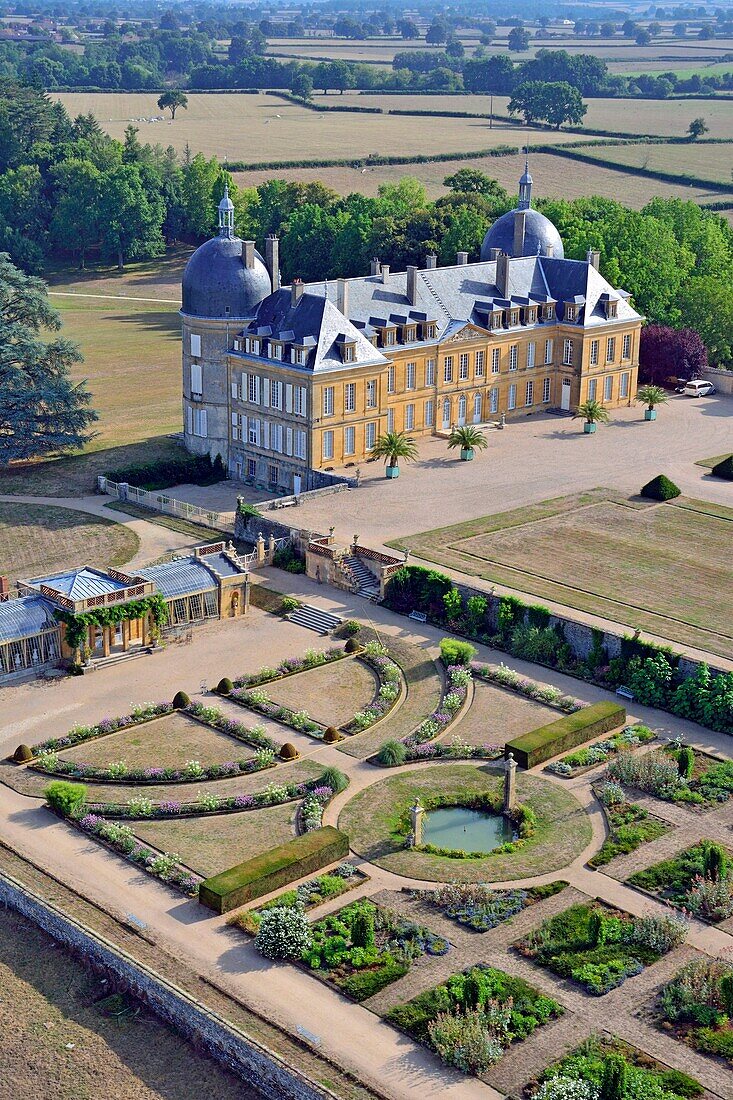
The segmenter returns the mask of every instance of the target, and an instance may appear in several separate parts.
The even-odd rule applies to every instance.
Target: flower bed
[[[721,959],[703,958],[688,963],[663,989],[659,998],[660,1021],[665,1029],[672,1029],[676,1037],[700,1052],[720,1056],[733,1066],[733,964]]]
[[[628,883],[649,892],[672,905],[692,913],[701,919],[717,924],[733,915],[733,853],[710,841],[702,841],[670,858],[629,876]]]
[[[171,800],[154,801],[144,796],[136,796],[123,803],[88,803],[85,808],[89,811],[101,814],[106,817],[163,819],[210,814],[239,812],[258,809],[300,799],[313,799],[321,808],[333,795],[333,789],[319,778],[301,783],[269,784],[263,791],[253,794],[218,796],[210,792],[202,792],[194,802]]]
[[[423,720],[417,728],[399,741],[387,742],[391,746],[396,746],[393,760],[381,753],[371,759],[371,763],[378,763],[382,766],[393,766],[409,761],[444,756],[459,758],[474,757],[493,760],[498,755],[497,746],[488,745],[475,748],[458,741],[450,746],[440,746],[430,743],[452,723],[465,703],[468,696],[468,688],[472,679],[471,671],[464,665],[451,665],[446,668],[447,688],[436,711]]]
[[[624,912],[599,903],[579,903],[550,918],[514,945],[520,953],[564,978],[575,981],[588,993],[600,996],[621,985],[628,978],[641,972],[644,968],[684,941],[687,933],[687,922],[676,916],[650,916],[635,918]]]
[[[256,934],[259,927],[262,912],[276,907],[301,908],[306,912],[325,902],[359,886],[369,879],[368,875],[356,869],[352,863],[344,862],[332,871],[301,884],[295,888],[284,891],[268,902],[251,910],[244,910],[229,917],[226,922],[252,935]]]
[[[303,953],[302,959],[311,970],[356,1001],[365,1000],[407,973],[413,960],[425,954],[444,955],[450,950],[450,944],[424,927],[402,918],[368,900],[359,900],[315,923],[311,930],[312,944]]]
[[[307,650],[303,657],[286,658],[276,667],[262,667],[258,672],[237,678],[233,681],[234,687],[248,689],[337,661],[351,657],[352,653],[347,653],[343,647],[333,647],[325,651]]]
[[[468,1073],[482,1073],[497,1062],[508,1046],[529,1036],[540,1026],[563,1014],[562,1006],[519,978],[513,977],[500,970],[482,964],[451,977],[447,981],[392,1009],[386,1015],[386,1019],[414,1038],[429,1045],[445,1063]]]
[[[599,1100],[603,1096],[616,1096],[612,1090],[614,1081],[625,1081],[622,1096],[648,1100],[688,1100],[702,1094],[704,1090],[700,1084],[686,1074],[666,1067],[648,1055],[615,1038],[592,1036],[578,1048],[544,1071],[539,1081],[532,1082],[525,1092],[534,1100]],[[602,1091],[605,1084],[609,1091]]]
[[[503,746],[487,743],[483,745],[475,746],[469,744],[461,738],[460,734],[455,734],[447,744],[439,742],[427,742],[407,749],[404,760],[406,762],[437,759],[445,759],[468,760],[472,759],[489,760],[496,760],[504,756]]]
[[[379,679],[379,686],[376,696],[368,706],[354,715],[353,719],[342,728],[343,733],[350,735],[368,728],[386,716],[396,704],[402,691],[402,674],[400,668],[389,657],[387,649],[378,643],[371,642],[366,645],[359,657],[376,672]]]
[[[705,809],[717,803],[728,801],[733,795],[733,761],[720,760],[700,751],[672,742],[663,749],[637,755],[627,751],[619,752],[608,764],[607,777],[625,786],[634,787],[661,799]]]
[[[567,882],[559,881],[527,889],[505,890],[494,890],[482,883],[471,884],[449,883],[434,889],[409,889],[408,894],[436,908],[446,917],[477,932],[485,932],[507,920],[527,907],[559,892],[567,886]]]
[[[542,685],[521,675],[502,663],[498,666],[485,665],[478,662],[472,662],[470,668],[476,677],[510,690],[550,707],[556,708],[564,713],[569,714],[581,709],[587,704],[563,693],[550,685]]]
[[[66,818],[85,832],[94,836],[114,851],[143,869],[148,873],[189,896],[195,896],[202,878],[179,863],[177,854],[158,852],[139,843],[130,826],[108,821],[93,812],[86,812],[79,818],[70,817]]]
[[[256,752],[253,758],[203,766],[196,760],[187,761],[182,768],[164,767],[129,768],[123,759],[102,768],[81,762],[60,759],[54,749],[43,750],[30,766],[47,774],[99,782],[159,785],[163,783],[183,783],[236,777],[272,767],[277,763],[275,753],[277,746],[266,734],[262,727],[248,727],[223,715],[218,709],[194,701],[184,708],[183,713],[209,727],[255,748]],[[145,719],[149,721],[161,715],[157,714]],[[128,727],[119,725],[120,730]],[[170,713],[171,709],[161,713]]]
[[[135,705],[128,715],[103,719],[98,724],[91,726],[78,725],[73,727],[62,738],[50,738],[33,746],[32,750],[34,757],[45,751],[56,751],[75,746],[84,742],[135,726],[172,713],[174,709],[173,704],[168,702],[150,703]]]
[[[622,787],[611,781],[594,788],[594,792],[602,804],[609,829],[609,836],[604,842],[601,848],[588,862],[590,866],[595,868],[607,864],[618,855],[627,854],[637,849],[641,844],[657,839],[670,830],[670,825],[652,816],[643,808],[626,800]]]
[[[567,777],[578,775],[602,763],[607,763],[609,758],[624,750],[630,749],[649,742],[655,739],[656,734],[646,726],[639,724],[626,727],[608,739],[581,748],[546,766],[546,770],[554,774]]]

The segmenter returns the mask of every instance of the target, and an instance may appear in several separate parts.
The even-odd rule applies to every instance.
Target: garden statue
[[[513,808],[515,803],[516,791],[516,772],[517,764],[511,752],[509,752],[505,764],[504,794],[503,813],[509,813]]]
[[[417,796],[414,804],[410,809],[411,830],[413,837],[413,846],[418,847],[422,845],[422,838],[423,822],[425,811]]]

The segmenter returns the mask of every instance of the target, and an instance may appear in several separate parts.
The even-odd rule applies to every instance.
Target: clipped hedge
[[[582,744],[602,734],[625,724],[626,720],[626,707],[614,702],[606,701],[591,705],[510,741],[505,745],[505,755],[512,753],[519,766],[530,768],[562,752]]]
[[[199,888],[199,901],[216,912],[224,913],[297,880],[347,856],[349,851],[349,837],[332,826],[324,826],[296,838],[229,869],[204,881]]]
[[[733,454],[731,454],[713,466],[711,472],[713,476],[733,481]]]

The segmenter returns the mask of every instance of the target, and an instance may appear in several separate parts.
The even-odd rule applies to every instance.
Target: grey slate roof
[[[40,596],[26,596],[18,599],[13,599],[0,603],[0,643],[31,637],[58,625],[53,613],[52,605]]]
[[[182,281],[182,314],[204,318],[231,318],[241,320],[252,317],[258,304],[271,292],[270,278],[261,255],[256,251],[252,269],[244,266],[242,255],[242,241],[237,237],[218,236],[205,242],[191,256],[184,271]]]
[[[27,583],[36,586],[45,585],[49,588],[74,601],[82,600],[95,596],[104,595],[125,589],[126,585],[99,571],[86,567],[46,577],[35,578]]]
[[[524,237],[522,252],[523,256],[547,255],[551,248],[555,257],[564,258],[564,248],[558,230],[552,222],[537,210],[529,208],[524,211],[525,216]],[[481,259],[488,259],[491,248],[498,248],[509,255],[513,254],[515,219],[515,211],[509,211],[494,221],[485,235],[481,250]]]
[[[214,575],[197,557],[174,559],[169,562],[143,568],[138,571],[141,576],[154,583],[164,598],[178,597],[215,589],[217,585]]]

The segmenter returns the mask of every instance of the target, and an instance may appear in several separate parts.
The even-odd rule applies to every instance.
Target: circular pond
[[[502,815],[492,814],[457,806],[432,810],[426,814],[423,826],[423,841],[436,847],[447,849],[489,853],[506,842],[512,840],[512,827]]]

